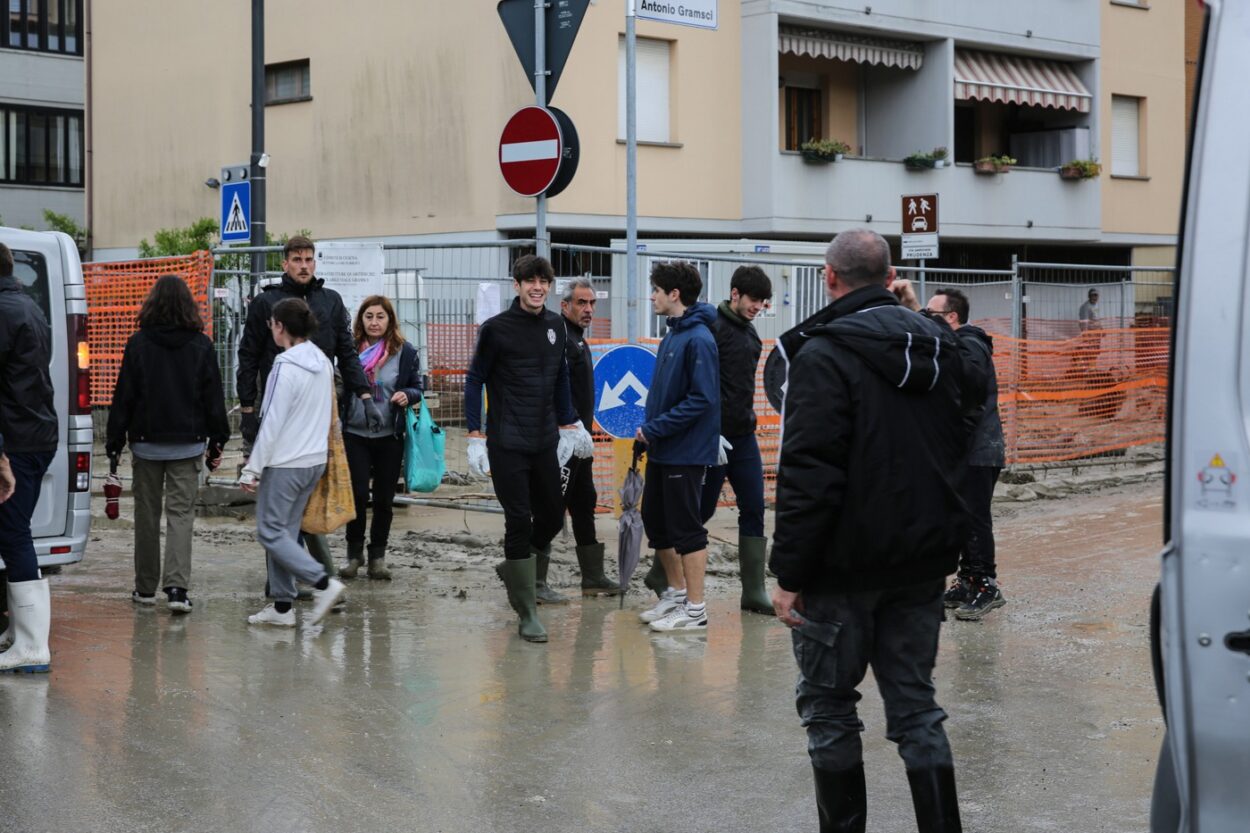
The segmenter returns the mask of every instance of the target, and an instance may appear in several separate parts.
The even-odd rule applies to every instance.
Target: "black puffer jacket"
[[[480,430],[481,390],[485,384],[488,398],[486,439],[496,448],[532,453],[546,450],[558,444],[558,426],[575,423],[578,417],[571,404],[568,367],[565,357],[565,330],[560,315],[549,310],[534,315],[521,309],[519,299],[515,299],[509,309],[489,319],[481,326],[473,359],[466,378],[465,395],[466,422],[469,432]]]
[[[253,407],[258,401],[278,351],[268,326],[274,306],[282,300],[293,297],[305,300],[318,320],[318,328],[311,339],[333,363],[336,359],[347,392],[360,396],[369,392],[369,386],[361,366],[350,328],[349,315],[337,291],[324,288],[324,281],[315,277],[303,286],[284,274],[280,283],[267,287],[251,301],[243,334],[238,350],[237,389],[241,407]]]
[[[50,327],[41,310],[25,293],[17,279],[11,276],[0,277],[0,433],[6,453],[16,453],[53,451],[58,447],[59,425],[54,403],[54,391],[49,368],[52,352]]]
[[[762,343],[752,323],[735,313],[725,301],[719,305],[714,331],[719,358],[721,425],[721,435],[727,437],[745,436],[754,432],[756,425],[754,406],[756,376]]]
[[[178,443],[208,442],[212,446],[223,448],[230,435],[224,400],[224,393],[213,342],[200,331],[167,327],[141,328],[128,340],[115,388],[107,426],[106,451],[119,454],[127,442]]]
[[[993,338],[979,327],[965,324],[955,331],[968,374],[980,379],[985,392],[983,401],[974,411],[975,421],[968,460],[970,466],[1002,468],[1005,464],[1005,443],[998,407],[998,388],[993,358]]]
[[[584,331],[582,327],[562,315],[566,328],[566,340],[565,355],[569,370],[570,388],[573,407],[588,432],[593,430],[595,391],[593,361],[590,350],[584,339]]]
[[[954,571],[966,531],[966,509],[957,489],[969,443],[963,412],[964,370],[955,336],[946,326],[903,308],[884,286],[859,288],[830,305],[826,323],[804,333],[800,350],[791,353],[777,491],[775,543],[769,564],[784,589],[798,591],[883,589],[940,578]]]

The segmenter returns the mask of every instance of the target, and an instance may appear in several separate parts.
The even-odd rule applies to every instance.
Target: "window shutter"
[[[1112,118],[1111,171],[1112,175],[1137,176],[1141,174],[1139,151],[1140,100],[1134,97],[1120,96],[1112,96]]]
[[[670,142],[670,43],[664,40],[637,38],[637,72],[636,76],[637,102],[637,140],[645,142]],[[618,138],[626,139],[626,65],[625,42],[623,38],[619,41],[618,68]]]

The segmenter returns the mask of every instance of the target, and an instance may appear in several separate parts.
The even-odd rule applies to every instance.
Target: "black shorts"
[[[704,466],[678,466],[647,462],[645,472],[645,482],[641,512],[650,547],[654,549],[674,549],[680,556],[707,549],[707,533],[701,518],[701,497],[706,471]]]

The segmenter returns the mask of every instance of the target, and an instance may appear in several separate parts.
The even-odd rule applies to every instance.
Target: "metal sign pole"
[[[546,108],[547,104],[546,79],[547,75],[546,60],[546,3],[542,0],[535,0],[534,6],[535,26],[535,90],[537,106]],[[539,194],[536,199],[535,234],[537,254],[541,257],[550,258],[550,242],[547,235],[547,200],[545,194]]]
[[[918,260],[919,268],[919,290],[918,299],[922,308],[927,304],[926,283],[926,274],[925,270],[926,264],[926,260],[922,258]]]
[[[266,243],[266,168],[263,162],[265,138],[265,94],[264,41],[264,0],[252,0],[252,115],[252,150],[249,169],[251,185],[250,210],[250,246],[263,247]],[[255,294],[258,282],[265,272],[267,255],[262,252],[254,252],[251,256],[251,295]]]
[[[626,235],[627,315],[627,335],[629,343],[636,344],[638,339],[639,319],[639,294],[637,238],[637,203],[636,68],[636,0],[627,0],[626,25],[626,124],[627,178]]]

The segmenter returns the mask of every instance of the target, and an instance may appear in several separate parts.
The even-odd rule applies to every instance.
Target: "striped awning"
[[[1090,112],[1092,97],[1069,63],[1022,56],[957,49],[955,55],[955,99],[980,100]]]
[[[919,70],[922,64],[924,55],[923,45],[914,42],[879,39],[826,30],[813,29],[783,24],[779,29],[779,49],[780,53]]]

